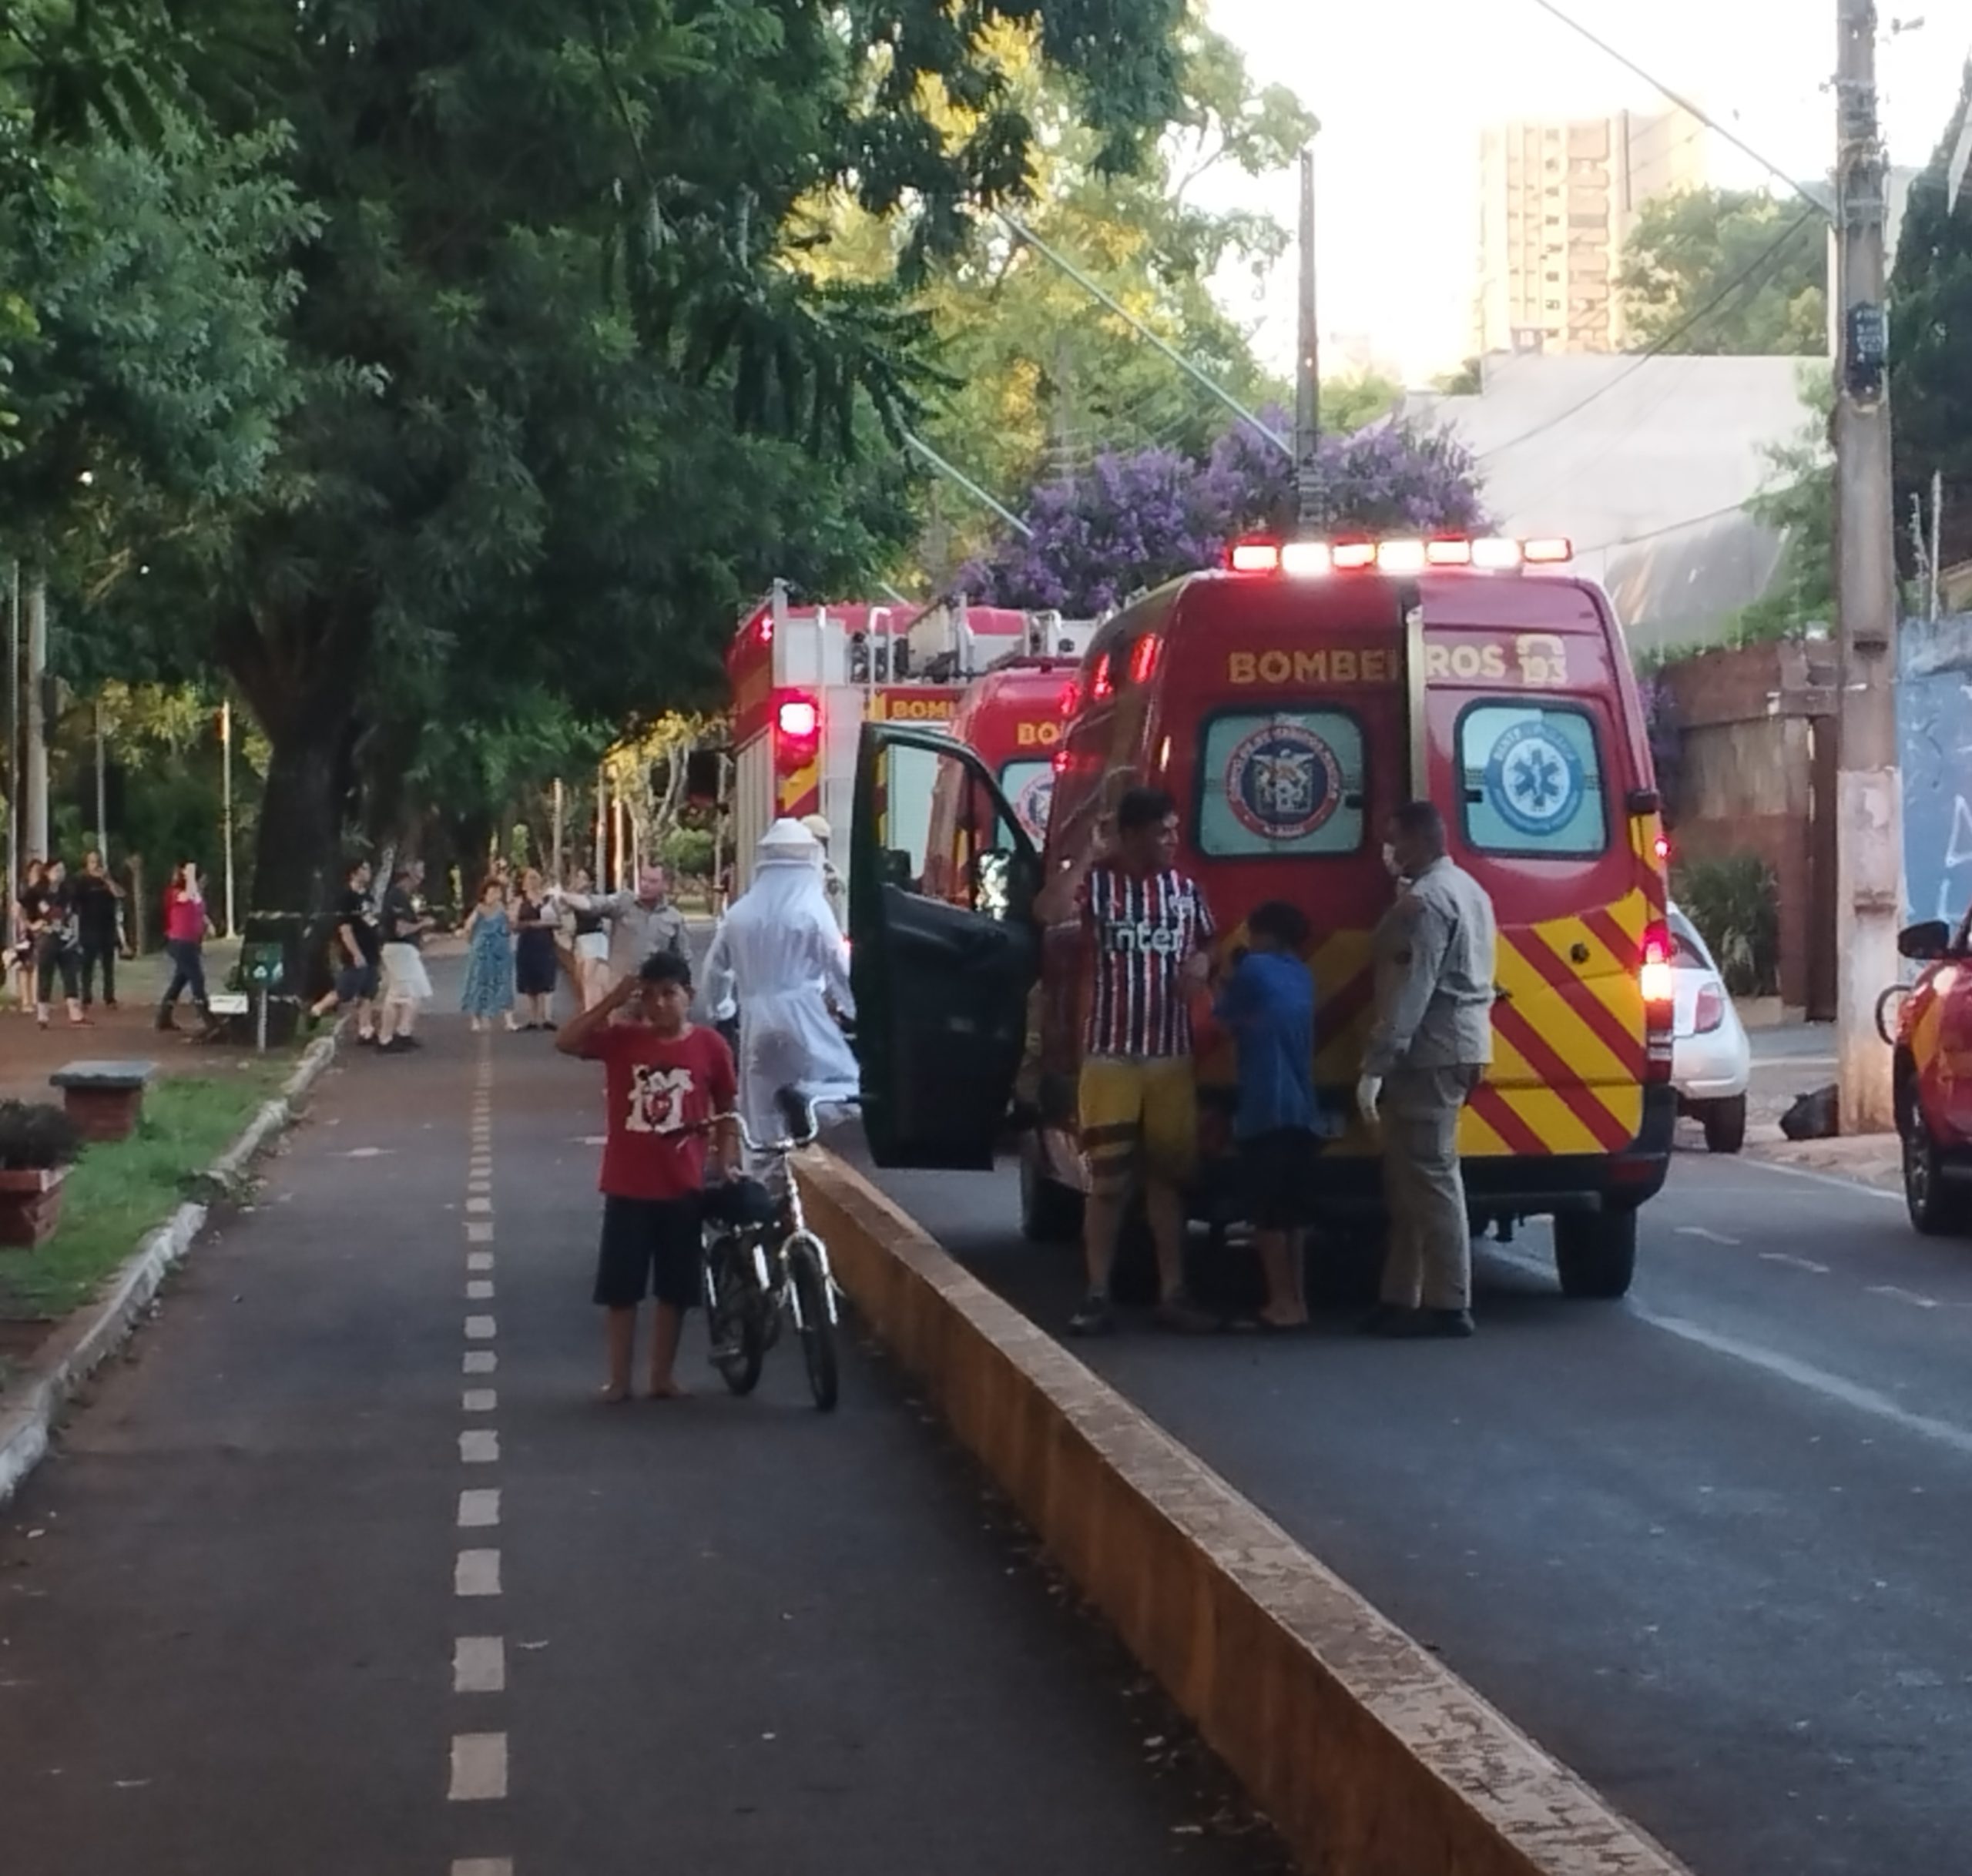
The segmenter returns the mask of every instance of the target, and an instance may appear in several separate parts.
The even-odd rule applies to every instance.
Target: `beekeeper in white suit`
[[[799,822],[784,819],[773,823],[756,846],[753,882],[721,920],[706,958],[704,971],[707,1000],[723,1021],[738,1009],[740,1105],[749,1129],[756,1138],[778,1138],[786,1128],[773,1103],[779,1088],[795,1084],[819,1106],[855,1100],[860,1092],[857,1063],[830,1008],[854,1016],[847,947],[827,900],[819,843]]]

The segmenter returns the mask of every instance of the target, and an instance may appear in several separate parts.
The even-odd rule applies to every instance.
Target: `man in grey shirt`
[[[1384,856],[1404,886],[1374,933],[1375,1020],[1365,1053],[1357,1103],[1366,1121],[1383,1131],[1383,1174],[1390,1231],[1379,1308],[1365,1325],[1372,1332],[1393,1336],[1464,1336],[1471,1334],[1470,1231],[1457,1141],[1459,1117],[1492,1058],[1491,1008],[1494,998],[1495,916],[1486,891],[1447,856],[1444,819],[1433,803],[1412,801],[1392,816]]]
[[[609,968],[612,982],[636,976],[646,959],[662,950],[674,953],[689,963],[692,956],[686,916],[668,899],[668,875],[663,866],[652,865],[640,869],[636,892],[605,895],[560,894],[560,902],[575,910],[592,913],[607,922],[609,934]]]

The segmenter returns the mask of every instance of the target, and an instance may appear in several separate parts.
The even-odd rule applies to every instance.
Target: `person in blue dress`
[[[497,877],[489,876],[482,884],[478,900],[467,926],[468,965],[461,1006],[476,1033],[488,1030],[495,1017],[503,1017],[511,1029],[515,991],[513,926],[506,906],[505,888]]]

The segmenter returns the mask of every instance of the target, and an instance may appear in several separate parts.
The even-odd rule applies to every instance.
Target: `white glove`
[[[1378,1124],[1377,1105],[1383,1080],[1380,1076],[1365,1074],[1358,1081],[1356,1094],[1357,1110],[1366,1125],[1373,1127]]]

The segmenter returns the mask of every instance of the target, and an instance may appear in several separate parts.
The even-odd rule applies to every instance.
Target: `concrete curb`
[[[804,1154],[800,1171],[811,1221],[826,1237],[837,1275],[862,1315],[997,1480],[1058,1562],[1175,1700],[1276,1825],[1303,1869],[1370,1876],[1687,1876],[1682,1867],[1202,1463],[1045,1334],[966,1273],[907,1214],[832,1154]]]
[[[0,1506],[5,1506],[49,1449],[51,1429],[65,1405],[99,1366],[129,1338],[169,1270],[185,1256],[207,1218],[207,1203],[193,1200],[180,1205],[166,1223],[149,1232],[118,1272],[108,1293],[93,1308],[81,1312],[36,1357],[25,1385],[0,1406]],[[337,1040],[333,1032],[312,1044],[279,1095],[265,1102],[241,1134],[210,1169],[208,1177],[223,1194],[238,1190],[254,1156],[293,1119],[297,1105],[334,1058]]]

